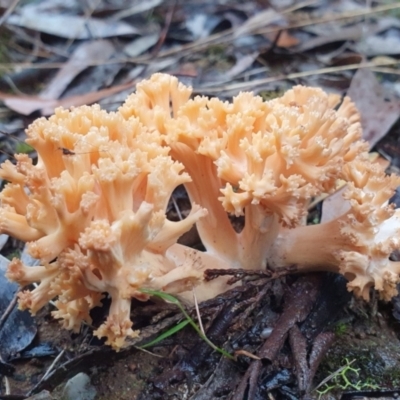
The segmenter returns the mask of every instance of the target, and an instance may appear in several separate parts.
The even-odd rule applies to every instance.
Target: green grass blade
[[[153,340],[143,345],[142,345],[138,347],[144,349],[152,346],[172,335],[178,332],[182,329],[187,325],[189,324],[189,320],[184,320],[178,324],[162,334]]]
[[[187,324],[190,324],[195,330],[200,337],[212,348],[226,357],[230,359],[235,360],[235,358],[230,354],[223,349],[218,347],[208,339],[207,335],[204,335],[199,327],[186,311],[185,309],[178,299],[173,296],[166,293],[154,290],[148,289],[140,289],[141,293],[147,294],[151,296],[155,296],[174,304],[178,306],[178,307],[186,318]]]
[[[140,291],[145,294],[147,294],[151,296],[156,296],[162,299],[177,305],[180,305],[180,303],[178,299],[173,296],[166,293],[154,290],[149,289],[145,289],[141,288]]]

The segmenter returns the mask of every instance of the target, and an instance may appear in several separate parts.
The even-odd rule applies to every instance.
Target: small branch
[[[210,281],[217,278],[221,276],[226,276],[230,275],[234,276],[226,283],[233,284],[243,279],[248,278],[261,278],[265,277],[270,279],[267,280],[274,280],[286,275],[297,271],[297,266],[290,266],[289,267],[281,268],[277,272],[270,270],[258,270],[236,269],[208,269],[204,272],[204,276],[206,281]]]

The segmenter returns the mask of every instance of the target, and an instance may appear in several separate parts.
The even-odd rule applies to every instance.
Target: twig
[[[209,45],[217,43],[223,44],[233,40],[233,28],[223,32],[208,36],[210,37],[200,39],[193,43],[158,52],[157,59],[168,57],[173,55],[181,58],[186,55],[188,51],[201,51]],[[305,21],[288,25],[284,29],[291,29],[315,25],[335,21],[350,19],[379,13],[400,8],[400,4],[388,4],[369,9],[357,10],[333,16],[331,15],[312,20]],[[108,60],[85,62],[85,65],[89,66],[106,65],[120,63],[148,64],[154,62],[154,56],[150,54],[145,55],[133,58],[123,58]],[[29,63],[0,63],[0,69],[6,70],[11,68],[18,69],[44,69],[61,68],[66,64],[64,62],[60,63],[43,63],[39,64]],[[276,32],[282,29],[282,27],[268,27],[251,31],[246,33],[251,34],[264,34]],[[375,66],[386,65],[386,63],[381,64],[376,63]]]
[[[13,310],[17,302],[18,298],[18,291],[14,296],[12,300],[10,302],[0,319],[0,329],[2,328],[8,317]]]
[[[261,371],[262,363],[260,360],[254,360],[250,365],[245,374],[241,380],[239,385],[235,391],[231,400],[241,400],[245,398],[252,399],[254,396],[255,389],[258,388],[256,384],[258,380],[259,375]],[[245,395],[248,385],[250,386],[248,391],[248,395],[246,398]],[[251,394],[253,397],[250,397]]]
[[[294,4],[285,10],[282,11],[282,14],[291,13],[298,10],[308,6],[313,5],[319,2],[319,0],[304,0],[306,1],[298,2],[294,2]]]
[[[58,362],[64,354],[65,352],[65,350],[62,350],[53,361],[52,363],[47,370],[38,383],[38,385],[49,376],[49,375],[57,364]]]
[[[204,273],[205,280],[208,281],[215,279],[221,276],[225,276],[230,275],[234,276],[236,278],[242,279],[247,276],[264,276],[271,277],[271,272],[267,270],[256,270],[236,269],[207,269]]]
[[[9,16],[14,10],[17,6],[20,0],[14,0],[12,4],[9,5],[3,15],[1,16],[0,21],[0,28]]]
[[[194,287],[192,290],[192,292],[194,300],[195,308],[198,321],[198,323],[201,331],[205,336],[205,331],[203,326],[202,321],[198,304],[197,298]]]
[[[9,381],[8,377],[4,376],[5,393],[6,395],[10,395],[11,394],[11,390]]]
[[[171,197],[173,205],[174,205],[175,210],[177,213],[180,220],[183,220],[183,217],[178,205],[174,196],[172,195]]]
[[[173,15],[175,10],[176,0],[174,0],[171,5],[165,19],[165,23],[163,28],[160,34],[160,36],[155,46],[151,52],[150,53],[150,58],[152,59],[156,59],[165,40],[171,24]],[[152,63],[148,63],[138,76],[145,76],[147,71],[151,64]]]
[[[171,4],[169,8],[168,12],[165,18],[165,23],[160,35],[159,39],[152,51],[150,52],[151,56],[155,58],[158,54],[160,50],[166,39],[168,31],[169,31],[176,5],[176,0],[174,0]]]
[[[3,380],[5,388],[5,395],[7,395],[11,394],[10,384],[7,376],[4,375],[2,378],[3,378]],[[5,362],[3,358],[0,353],[0,360],[2,363],[6,363]]]
[[[289,74],[283,74],[266,78],[254,80],[247,82],[242,82],[229,85],[224,85],[213,87],[202,87],[194,88],[194,93],[202,93],[206,92],[211,94],[214,93],[219,93],[222,91],[235,91],[247,89],[257,86],[261,86],[270,83],[283,80],[291,80],[311,76],[337,72],[365,68],[370,68],[382,66],[396,65],[400,65],[400,61],[396,60],[388,60],[377,63],[373,61],[356,64],[351,64],[343,66],[339,66],[322,68],[317,70],[297,72]]]
[[[321,17],[314,20],[301,21],[301,22],[291,24],[284,28],[289,29],[304,27],[328,22],[339,21],[345,19],[349,19],[391,10],[400,8],[400,4],[390,4],[376,7],[369,9],[355,10],[334,16],[330,15]],[[235,29],[229,29],[229,30],[200,39],[196,42],[161,52],[160,52],[159,57],[165,57],[173,55],[183,54],[186,51],[199,51],[206,47],[213,42],[222,43],[232,41]],[[263,34],[276,32],[282,29],[282,27],[266,28],[258,28],[252,31],[245,32],[248,34]],[[225,41],[217,42],[218,39],[221,39],[225,37],[227,38]]]
[[[315,276],[301,278],[291,287],[287,297],[283,312],[277,321],[271,334],[266,340],[257,353],[257,356],[263,359],[264,364],[268,362],[270,363],[274,361],[285,341],[288,333],[295,323],[303,321],[309,313],[317,295],[319,278]],[[258,379],[261,372],[262,362],[258,360],[252,361],[245,374],[232,397],[232,400],[239,400],[243,399],[246,392],[248,389],[248,399],[254,398],[256,392]]]
[[[378,67],[376,68],[372,68],[373,71],[376,72],[388,74],[400,75],[400,70],[392,68]]]
[[[89,32],[91,39],[97,39],[95,36],[94,38],[89,26],[87,24],[88,21],[91,17],[93,13],[99,5],[101,1],[102,0],[97,0],[96,4],[95,2],[90,8],[90,4],[89,6],[84,12],[84,16],[85,22],[86,23],[82,24],[82,28],[76,33],[79,34],[86,28]],[[76,42],[76,37],[74,38],[69,39],[64,48],[64,51],[67,51],[74,42],[75,40]]]
[[[357,359],[354,359],[350,361],[346,363],[347,364],[339,368],[324,379],[315,387],[311,390],[314,391],[315,391],[328,382],[334,377],[338,375],[344,370],[353,364],[356,360]]]
[[[226,283],[233,284],[247,277],[253,276],[260,277],[266,277],[267,281],[279,278],[293,272],[297,271],[297,266],[291,266],[283,268],[278,271],[264,270],[257,270],[235,269],[207,269],[204,273],[204,277],[206,281],[212,280],[222,276],[232,275],[232,278]]]
[[[139,351],[141,351],[155,357],[160,358],[164,358],[164,356],[156,354],[142,347],[138,346],[132,346],[135,348]]]
[[[18,95],[23,96],[27,96],[27,94],[22,92],[15,84],[10,76],[6,75],[5,74],[2,78],[5,80],[13,91],[15,93]]]
[[[292,24],[285,29],[299,28],[313,25],[344,20],[347,19],[353,19],[359,17],[363,17],[387,11],[398,9],[400,8],[400,4],[393,3],[395,4],[390,4],[379,6],[372,8],[368,8],[353,10],[345,13],[334,15],[330,14],[313,20],[301,21],[297,23]],[[261,28],[254,31],[253,34],[260,34],[269,33],[268,28]],[[279,28],[282,29],[282,27]]]

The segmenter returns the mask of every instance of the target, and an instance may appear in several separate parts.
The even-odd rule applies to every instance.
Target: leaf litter
[[[400,152],[398,120],[400,114],[399,91],[395,89],[399,71],[399,22],[400,4],[395,1],[368,2],[351,0],[319,1],[218,1],[206,3],[199,1],[92,1],[84,4],[76,0],[46,1],[31,3],[0,1],[5,52],[0,48],[0,98],[6,111],[1,127],[11,134],[27,126],[36,116],[52,114],[55,107],[67,107],[100,102],[110,109],[115,108],[139,80],[159,71],[175,74],[193,86],[197,94],[228,96],[250,89],[267,98],[273,97],[295,84],[317,85],[328,91],[350,95],[361,111],[364,137],[388,158],[389,146],[394,161]],[[89,368],[100,399],[160,399],[168,395],[178,399],[239,398],[245,393],[251,398],[296,398],[301,395],[315,396],[314,388],[331,373],[334,359],[339,370],[343,355],[354,354],[365,380],[369,374],[362,364],[359,341],[366,337],[378,347],[385,348],[375,333],[381,328],[392,341],[391,353],[400,352],[400,341],[389,325],[393,322],[390,310],[375,301],[371,307],[351,300],[349,307],[345,291],[341,296],[345,301],[339,304],[335,295],[345,288],[343,282],[334,287],[325,287],[324,276],[292,277],[271,279],[260,275],[257,280],[254,276],[243,285],[206,304],[200,304],[198,312],[205,323],[206,335],[214,335],[218,344],[238,355],[237,365],[219,357],[188,327],[166,337],[151,348],[152,354],[137,351],[138,341],[133,341],[124,353],[116,355],[91,336],[91,327],[83,327],[80,334],[74,335],[59,330],[58,324],[48,319],[48,309],[34,319],[27,315],[25,322],[11,322],[12,327],[27,323],[25,333],[17,334],[6,327],[9,316],[0,332],[6,350],[0,363],[0,375],[7,374],[1,394],[29,395],[47,389],[52,391],[72,375]],[[134,317],[143,333],[143,342],[153,340],[178,324],[181,317],[177,310],[154,311],[158,304],[145,304]],[[21,369],[25,382],[20,386],[13,377],[15,367],[21,368],[20,364],[6,364],[11,351],[18,355],[33,339],[35,344],[52,343],[52,349],[60,349],[53,366],[51,357],[40,366]],[[318,203],[309,215],[327,221],[346,206],[340,194]],[[374,374],[380,377],[382,395],[393,387],[383,368]],[[17,288],[0,279],[7,300],[0,304],[9,304]],[[375,364],[380,363],[380,353],[370,349]],[[346,326],[348,331],[340,338],[336,326]],[[2,235],[4,246],[10,246],[10,240]],[[44,394],[50,399],[58,396],[56,392]],[[12,311],[21,318],[26,313]],[[262,331],[271,334],[264,340]],[[336,346],[329,345],[335,336]]]

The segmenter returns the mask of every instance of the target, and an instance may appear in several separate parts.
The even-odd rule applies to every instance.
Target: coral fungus
[[[20,292],[20,306],[35,312],[52,299],[57,297],[55,317],[62,319],[65,328],[77,330],[82,321],[90,322],[90,309],[98,305],[105,292],[111,297],[109,317],[95,332],[116,349],[123,347],[126,337],[135,335],[130,318],[131,298],[147,300],[140,288],[150,288],[183,294],[197,284],[198,299],[210,298],[227,289],[224,277],[212,282],[203,282],[203,271],[208,268],[280,269],[294,264],[298,271],[325,270],[340,272],[349,280],[348,288],[367,300],[373,286],[386,301],[395,295],[400,269],[399,264],[388,260],[392,251],[399,248],[400,213],[387,204],[400,178],[387,175],[367,158],[367,144],[362,141],[358,112],[350,99],[327,94],[320,89],[296,86],[279,98],[267,102],[251,93],[241,93],[230,102],[204,97],[190,98],[191,90],[169,75],[155,74],[149,80],[141,82],[117,112],[109,113],[96,106],[56,110],[54,116],[37,120],[27,130],[27,142],[39,153],[36,164],[25,155],[16,155],[16,166],[8,161],[1,166],[0,177],[9,182],[1,192],[0,230],[28,243],[29,254],[41,261],[41,267],[28,267],[15,258],[8,268],[8,277],[23,286],[39,281],[37,288]],[[335,192],[339,179],[348,185],[344,195],[347,211],[334,220],[319,225],[305,226],[308,207],[314,197]],[[166,219],[166,209],[173,190],[181,183],[185,186],[192,203],[191,211],[184,220],[175,223]],[[178,238],[195,224],[206,250],[202,252],[177,244]],[[228,215],[244,216],[244,228],[238,233],[232,226]]]

